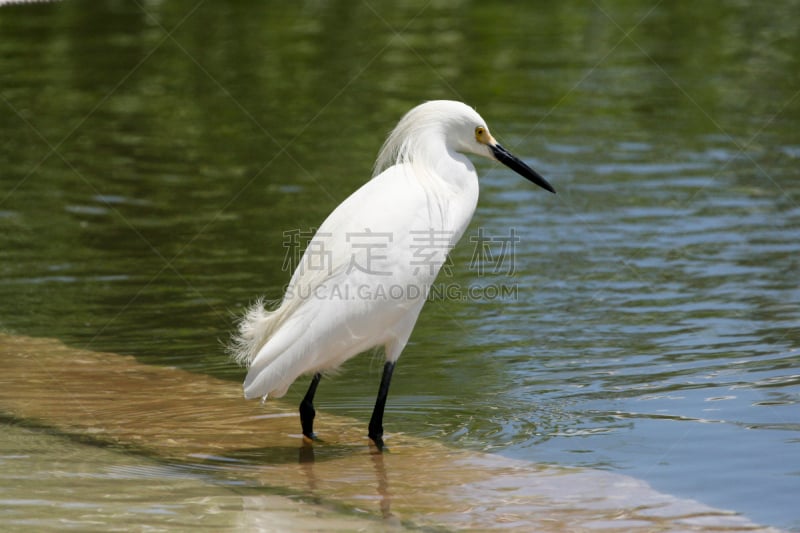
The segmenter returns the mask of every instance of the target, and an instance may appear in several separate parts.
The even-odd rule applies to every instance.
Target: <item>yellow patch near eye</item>
[[[481,126],[475,127],[475,137],[478,142],[484,144],[488,144],[489,136],[487,132],[485,127]]]

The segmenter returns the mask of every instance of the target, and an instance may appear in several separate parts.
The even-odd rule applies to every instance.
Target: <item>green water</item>
[[[394,376],[385,428],[533,461],[608,469],[644,479],[660,490],[745,514],[760,523],[800,529],[796,500],[800,483],[800,72],[800,5],[795,2],[673,2],[443,3],[345,2],[295,4],[255,2],[67,2],[0,7],[0,330],[17,334],[55,337],[77,347],[131,354],[148,363],[174,365],[239,381],[244,373],[226,360],[221,347],[242,307],[260,295],[278,299],[287,280],[285,231],[311,229],[368,177],[381,140],[406,110],[425,99],[446,98],[468,101],[487,119],[496,137],[547,177],[560,194],[544,193],[502,167],[476,160],[482,177],[480,206],[442,282],[461,291],[428,303]],[[381,361],[362,355],[320,386],[318,408],[368,420],[380,376]],[[473,262],[478,234],[499,241],[513,230],[520,242],[504,264]],[[296,384],[289,397],[299,401],[306,383]]]

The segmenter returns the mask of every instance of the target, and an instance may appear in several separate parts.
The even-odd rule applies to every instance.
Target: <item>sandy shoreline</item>
[[[706,530],[743,531],[764,530],[741,515],[656,491],[641,480],[606,471],[555,467],[449,448],[440,443],[399,434],[389,436],[390,454],[377,454],[363,435],[358,421],[328,414],[318,417],[318,430],[330,438],[315,447],[304,446],[299,436],[295,406],[273,401],[265,406],[242,400],[238,384],[173,368],[143,365],[131,357],[73,349],[55,340],[0,335],[0,413],[11,420],[38,425],[52,432],[86,438],[94,443],[130,451],[188,472],[202,473],[224,488],[230,507],[239,510],[234,528],[269,530],[272,523],[288,527],[354,530],[407,526],[428,528],[535,531],[603,529],[648,530]],[[231,494],[231,487],[241,487],[241,494]]]

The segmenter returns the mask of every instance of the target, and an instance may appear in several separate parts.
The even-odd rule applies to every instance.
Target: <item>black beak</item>
[[[500,162],[535,184],[543,188],[552,193],[556,193],[555,189],[539,174],[525,163],[498,144],[488,144],[495,158]]]

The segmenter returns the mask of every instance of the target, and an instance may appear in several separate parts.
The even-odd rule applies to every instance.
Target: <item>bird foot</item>
[[[369,436],[370,442],[372,445],[376,447],[379,452],[386,453],[390,451],[385,445],[382,436]]]
[[[312,433],[309,435],[304,433],[302,437],[304,444],[312,444],[317,443],[321,444],[325,442],[317,436],[316,433]]]
[[[311,402],[303,401],[300,405],[299,411],[300,415],[302,431],[305,440],[307,439],[310,441],[316,440],[316,436],[313,430],[313,423],[315,416],[315,411]]]

